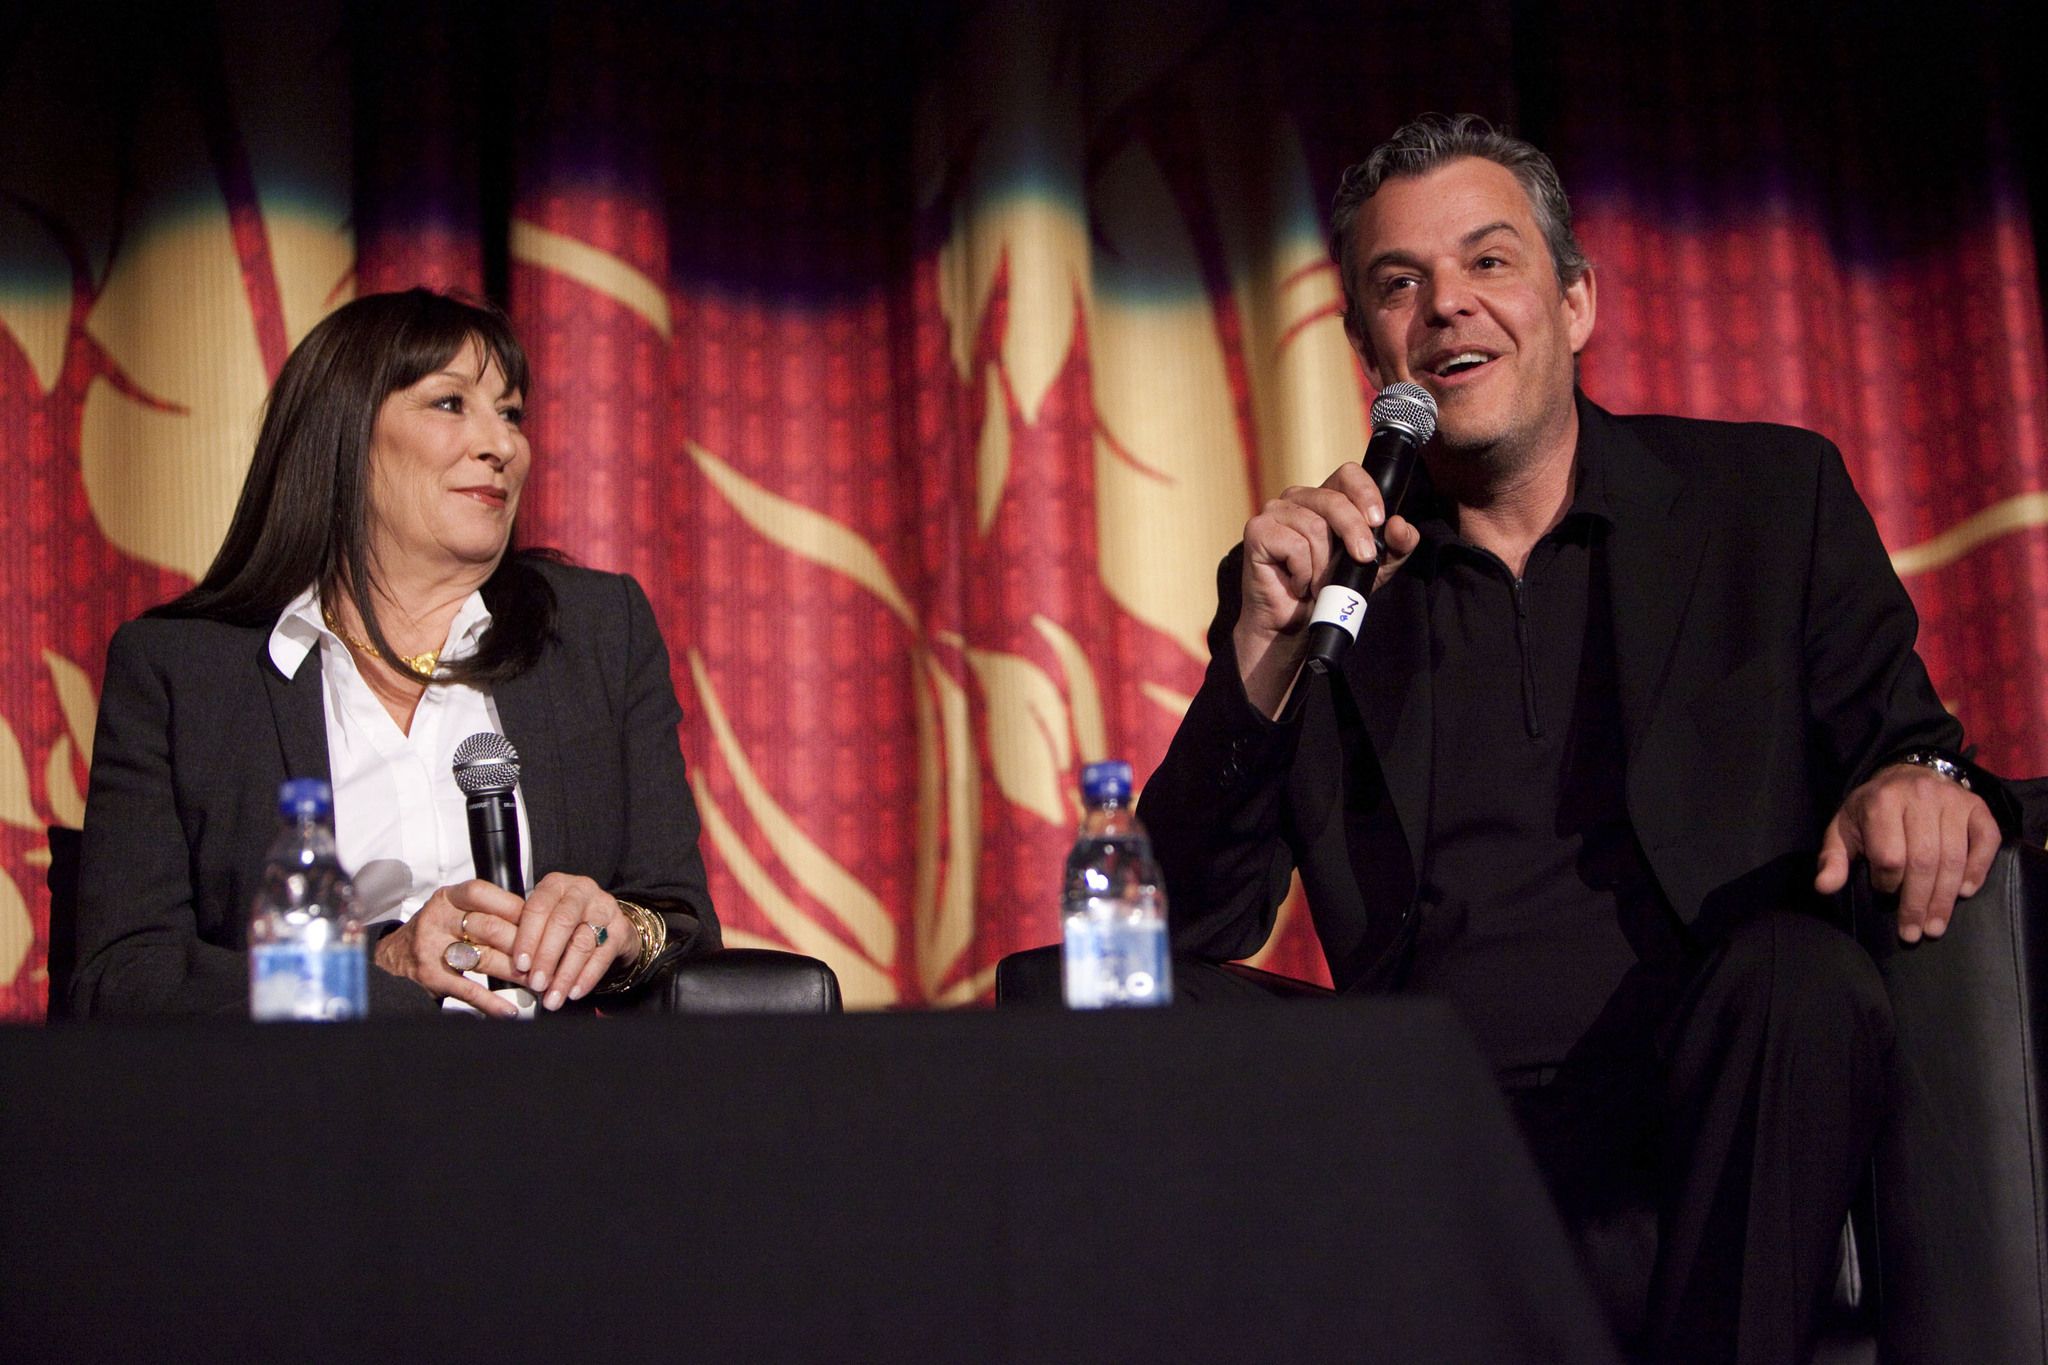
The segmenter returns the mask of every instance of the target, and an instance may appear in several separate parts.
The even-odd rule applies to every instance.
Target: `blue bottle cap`
[[[1120,760],[1085,765],[1081,775],[1081,784],[1084,800],[1090,804],[1101,804],[1111,801],[1127,801],[1131,795],[1133,779],[1132,766]]]
[[[279,791],[279,808],[281,817],[291,820],[307,817],[322,818],[332,817],[332,790],[328,781],[317,779],[291,779],[281,784]]]

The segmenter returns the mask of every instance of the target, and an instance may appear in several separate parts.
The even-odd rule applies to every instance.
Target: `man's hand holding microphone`
[[[1419,386],[1401,382],[1385,389],[1372,407],[1374,433],[1364,460],[1344,463],[1319,487],[1292,487],[1268,503],[1245,527],[1240,612],[1232,638],[1247,699],[1269,717],[1278,717],[1310,653],[1332,658],[1355,637],[1370,588],[1395,572],[1419,544],[1419,532],[1405,519],[1387,512],[1400,504],[1418,451],[1434,433],[1436,413],[1433,397]]]

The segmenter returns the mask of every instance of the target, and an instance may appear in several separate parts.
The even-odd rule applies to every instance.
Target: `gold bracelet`
[[[635,976],[644,976],[664,953],[668,943],[668,926],[665,916],[650,908],[632,904],[630,909],[638,912],[637,924],[642,934],[642,950],[640,959],[635,968]]]
[[[617,900],[620,911],[633,923],[641,938],[640,951],[632,968],[616,981],[598,987],[599,993],[620,993],[639,985],[667,945],[667,926],[665,918],[655,911],[625,900]]]

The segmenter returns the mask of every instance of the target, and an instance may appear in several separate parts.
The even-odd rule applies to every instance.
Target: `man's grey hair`
[[[1497,163],[1513,173],[1528,196],[1547,247],[1560,289],[1569,288],[1591,267],[1572,230],[1571,208],[1554,165],[1547,155],[1528,142],[1496,129],[1477,114],[1450,115],[1424,114],[1405,125],[1342,175],[1331,212],[1331,255],[1338,268],[1345,299],[1347,328],[1360,337],[1352,274],[1353,230],[1361,207],[1390,179],[1423,176],[1455,160],[1472,156]]]

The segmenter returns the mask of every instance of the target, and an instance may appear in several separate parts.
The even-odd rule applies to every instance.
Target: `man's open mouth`
[[[1475,350],[1466,350],[1441,359],[1432,366],[1430,372],[1440,378],[1449,378],[1476,369],[1496,358],[1488,353]]]

